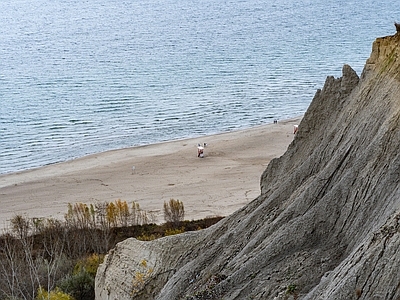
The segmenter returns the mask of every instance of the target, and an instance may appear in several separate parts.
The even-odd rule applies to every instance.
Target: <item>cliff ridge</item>
[[[360,77],[346,64],[340,78],[328,77],[322,89],[317,91],[299,126],[298,132],[284,155],[271,161],[260,180],[261,194],[247,205],[208,229],[164,238],[150,242],[129,239],[119,244],[107,255],[96,276],[96,299],[344,299],[400,299],[400,256],[397,251],[400,247],[400,153],[397,148],[400,142],[400,32],[394,35],[376,39],[372,47],[372,52]]]

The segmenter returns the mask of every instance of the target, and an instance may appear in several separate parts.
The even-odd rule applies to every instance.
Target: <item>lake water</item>
[[[1,0],[0,5],[0,174],[37,167],[107,150],[241,129],[303,114],[307,108],[317,88],[322,88],[327,75],[339,77],[344,63],[349,64],[360,74],[376,37],[395,34],[394,20],[400,21],[400,9],[397,1],[385,1],[265,0],[53,0]]]

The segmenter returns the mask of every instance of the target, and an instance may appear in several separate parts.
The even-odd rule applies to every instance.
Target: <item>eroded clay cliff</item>
[[[107,256],[96,277],[96,299],[343,299],[400,299],[400,76],[400,32],[395,35],[377,39],[373,44],[372,53],[360,78],[347,64],[343,68],[343,76],[339,78],[328,77],[322,90],[318,90],[299,127],[299,131],[284,155],[272,161],[261,176],[261,195],[243,208],[207,230],[164,238],[149,243],[130,239],[119,244]]]

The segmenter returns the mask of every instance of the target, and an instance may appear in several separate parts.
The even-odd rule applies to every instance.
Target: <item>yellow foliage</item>
[[[74,300],[74,298],[68,294],[67,294],[63,292],[57,287],[56,289],[49,292],[48,292],[44,289],[41,287],[39,287],[37,295],[35,299],[36,300]]]
[[[151,241],[162,237],[161,235],[157,234],[152,234],[148,235],[146,234],[142,234],[142,235],[137,237],[138,240],[143,241]]]
[[[165,232],[165,236],[169,236],[179,234],[185,232],[184,228],[180,228],[182,229],[167,229]]]
[[[141,266],[145,268],[147,268],[147,262],[144,258],[140,263]]]
[[[149,217],[146,211],[141,210],[139,204],[134,201],[131,206],[124,200],[119,199],[112,202],[96,203],[96,205],[91,204],[89,205],[82,203],[76,203],[74,204],[68,203],[68,211],[65,215],[66,223],[71,226],[84,229],[101,227],[100,228],[118,227],[122,226],[123,227],[134,225],[149,224]],[[35,226],[39,229],[40,221],[36,220]]]
[[[112,202],[107,205],[107,215],[106,215],[108,223],[113,225],[115,228],[117,223],[116,216],[116,209],[117,211],[115,204]]]
[[[79,272],[83,269],[85,269],[87,273],[88,273],[94,277],[96,276],[97,270],[99,266],[103,261],[104,259],[104,255],[100,254],[100,255],[95,253],[91,255],[85,259],[78,261],[74,268],[74,274],[80,273]]]
[[[79,228],[87,228],[90,226],[94,226],[94,210],[88,207],[86,204],[82,203],[76,203],[73,205],[70,203],[68,203],[68,211],[65,215],[65,220],[71,225],[75,226]]]
[[[139,263],[138,268],[140,269],[136,271],[134,277],[132,281],[132,287],[131,294],[132,296],[141,291],[149,280],[150,280],[151,276],[153,273],[154,269],[148,266],[148,262],[144,259]]]
[[[116,212],[116,216],[118,217],[119,224],[122,226],[127,226],[129,222],[130,214],[129,207],[126,201],[123,201],[119,199],[115,201]]]

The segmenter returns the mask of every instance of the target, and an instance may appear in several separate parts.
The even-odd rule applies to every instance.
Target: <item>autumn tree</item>
[[[179,201],[181,200],[170,199],[167,203],[167,201],[164,202],[164,219],[167,223],[171,223],[176,224],[184,220],[184,207],[183,202]]]
[[[129,207],[126,201],[123,201],[119,199],[115,201],[116,219],[120,226],[124,227],[128,226],[130,218],[131,213],[130,215]]]
[[[81,203],[76,203],[73,205],[70,203],[68,203],[68,211],[66,215],[65,214],[65,219],[68,225],[73,227],[75,228],[84,229],[96,227],[94,226],[95,218],[95,211],[93,205],[88,206],[87,204]]]

